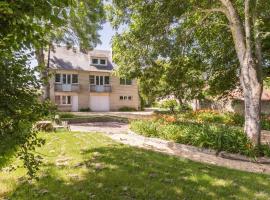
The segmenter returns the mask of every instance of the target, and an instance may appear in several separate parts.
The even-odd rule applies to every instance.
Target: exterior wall
[[[137,82],[136,80],[132,80],[132,85],[120,85],[120,81],[118,77],[112,76],[111,79],[112,88],[112,92],[110,96],[110,102],[111,110],[117,110],[122,107],[126,107],[125,106],[134,108],[137,110],[139,109],[140,105],[140,101],[138,91],[138,87]],[[120,96],[132,96],[132,100],[120,100]]]
[[[55,95],[66,95],[71,96],[78,95],[78,110],[82,109],[89,108],[90,104],[90,95],[95,96],[110,96],[110,110],[117,110],[120,108],[125,106],[134,108],[139,109],[140,102],[138,92],[138,88],[137,84],[135,80],[132,81],[132,85],[120,85],[120,81],[118,77],[112,76],[111,72],[103,72],[71,70],[52,70],[51,73],[52,78],[50,80],[50,95],[52,102],[55,102]],[[78,81],[80,85],[80,92],[55,92],[54,73],[67,74],[78,74]],[[112,87],[112,93],[102,93],[90,92],[89,75],[95,75],[110,76],[110,84]],[[62,111],[71,111],[71,105],[58,105],[58,109]],[[132,96],[132,100],[120,100],[120,96]]]

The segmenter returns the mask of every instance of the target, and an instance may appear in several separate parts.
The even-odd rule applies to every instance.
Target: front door
[[[71,74],[63,74],[63,83],[62,88],[63,86],[63,91],[71,91],[71,87],[72,89],[71,84]]]

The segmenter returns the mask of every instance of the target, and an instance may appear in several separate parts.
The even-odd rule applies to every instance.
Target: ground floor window
[[[71,105],[71,96],[62,96],[58,95],[56,96],[55,97],[55,103],[58,105]]]
[[[132,96],[120,96],[120,98],[119,96],[120,100],[132,100]]]

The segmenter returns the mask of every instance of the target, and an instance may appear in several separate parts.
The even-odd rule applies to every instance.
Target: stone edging
[[[195,153],[196,152],[198,152],[206,154],[213,155],[226,159],[240,161],[255,163],[260,164],[270,164],[270,159],[265,157],[253,158],[252,158],[238,154],[227,153],[227,152],[222,151],[217,153],[215,150],[197,147],[189,145],[182,144],[171,141],[167,141],[163,139],[158,138],[148,137],[138,134],[128,129],[128,134],[137,135],[139,135],[147,138],[150,140],[162,143],[167,143],[168,146],[173,149],[183,149],[191,151]]]

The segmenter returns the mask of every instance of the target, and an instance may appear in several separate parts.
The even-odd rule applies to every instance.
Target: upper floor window
[[[72,83],[78,83],[78,74],[72,74]]]
[[[120,85],[132,85],[132,80],[131,79],[121,78],[120,79]]]
[[[55,74],[55,83],[61,83],[61,74]]]
[[[92,59],[92,64],[99,64],[99,60],[95,58],[96,59]]]
[[[108,76],[98,76],[90,75],[89,77],[89,81],[91,85],[109,85],[110,83],[110,77]]]
[[[103,58],[92,58],[91,64],[92,63],[94,65],[107,65],[107,59]]]
[[[78,83],[78,74],[55,74],[55,83],[69,84],[73,83],[74,84]]]

